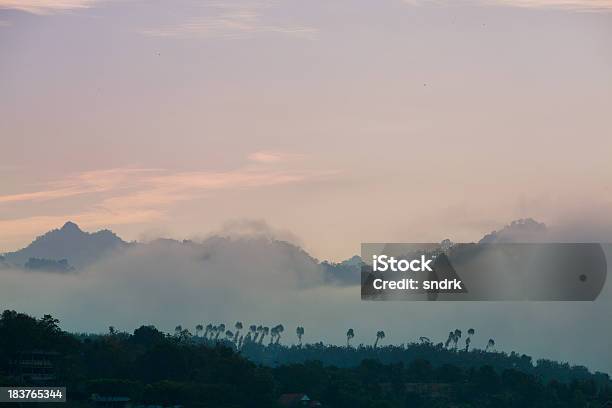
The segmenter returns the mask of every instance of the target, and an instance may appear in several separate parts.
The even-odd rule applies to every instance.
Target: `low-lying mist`
[[[286,328],[280,343],[289,344],[296,343],[295,326],[305,327],[304,341],[344,344],[347,328],[355,328],[354,344],[374,342],[377,330],[385,330],[386,337],[382,344],[418,341],[419,336],[426,336],[437,342],[444,341],[450,329],[474,327],[476,332],[471,346],[484,349],[488,338],[494,338],[499,350],[526,353],[536,358],[547,358],[585,365],[591,369],[612,372],[612,352],[610,348],[612,329],[612,295],[608,284],[596,302],[549,302],[545,303],[491,302],[362,302],[359,286],[328,285],[319,263],[297,247],[261,235],[243,236],[232,238],[209,238],[203,243],[157,240],[115,252],[79,273],[62,274],[16,270],[1,271],[0,297],[2,306],[38,316],[49,313],[60,319],[64,330],[100,333],[111,327],[130,332],[144,324],[153,324],[169,333],[178,325],[192,329],[199,323],[224,323],[231,326],[235,323],[273,325],[281,322]],[[606,252],[609,260],[612,252],[607,245]]]

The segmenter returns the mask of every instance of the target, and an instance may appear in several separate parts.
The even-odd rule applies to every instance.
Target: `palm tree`
[[[376,340],[374,344],[374,348],[376,348],[379,341],[385,338],[385,334],[384,331],[378,331],[376,335]]]
[[[488,342],[487,347],[486,345],[485,351],[487,351],[490,349],[488,348],[493,348],[495,345],[495,341],[493,339],[489,339]]]
[[[215,341],[217,341],[220,334],[224,332],[225,332],[225,324],[221,323],[217,328],[215,339]]]
[[[469,346],[471,342],[471,336],[474,335],[475,331],[473,328],[471,328],[467,330],[468,335],[465,341],[466,345],[465,349],[466,353],[469,349]]]
[[[179,336],[182,331],[183,330],[181,325],[179,325],[175,327],[175,336]]]
[[[213,325],[209,323],[208,325],[207,323],[203,336],[206,339],[208,335],[212,333]]]
[[[228,341],[232,341],[234,334],[235,333],[233,333],[229,330],[228,329],[225,333],[226,337]]]
[[[192,336],[188,329],[184,329],[180,328],[182,329],[175,334],[180,342],[184,342],[188,341],[191,337]],[[181,326],[176,326],[179,327]]]
[[[259,344],[262,344],[264,337],[270,333],[270,331],[269,327],[265,326],[267,327],[262,327],[259,339]]]
[[[350,340],[355,337],[354,332],[355,331],[351,328],[349,328],[346,334],[347,340],[347,348],[350,347]]]
[[[304,328],[300,326],[299,325],[296,329],[296,334],[298,338],[298,342],[301,347],[302,344],[302,337],[304,334]]]
[[[197,326],[196,324],[195,332],[196,336],[199,336],[200,334],[204,329],[203,325],[202,324],[198,324]]]
[[[262,325],[260,325],[256,327],[255,335],[253,341],[256,343],[259,335],[260,344],[261,342],[261,338],[263,335],[263,331],[264,329]]]
[[[281,335],[284,331],[284,326],[281,324],[280,324],[276,326],[276,340],[275,344],[278,344],[280,340],[281,336]]]
[[[471,338],[470,337],[466,337],[465,344],[465,350],[466,352],[469,351],[469,346],[471,342]]]
[[[445,348],[447,348],[449,347],[451,342],[454,340],[455,336],[454,332],[452,330],[449,334],[447,339],[444,345]]]
[[[454,344],[454,348],[457,349],[457,345],[460,338],[461,338],[462,334],[461,330],[457,329],[454,332],[453,342]]]
[[[257,330],[257,326],[255,325],[250,325],[249,328],[249,330],[246,335],[244,341],[245,343],[252,340],[255,341],[256,339],[255,340]]]
[[[272,345],[275,337],[276,337],[278,333],[277,332],[277,326],[274,326],[274,327],[270,329],[270,338],[269,345]]]
[[[244,336],[244,342],[247,343],[253,338],[253,336],[257,331],[257,326],[256,326],[253,324],[249,326],[249,330],[247,332],[246,336]]]
[[[423,344],[430,344],[432,343],[430,339],[427,337],[419,337],[420,342]]]
[[[233,339],[234,343],[236,343],[239,335],[239,331],[243,329],[243,325],[241,321],[240,323],[239,321],[235,323],[235,327],[236,331]]]

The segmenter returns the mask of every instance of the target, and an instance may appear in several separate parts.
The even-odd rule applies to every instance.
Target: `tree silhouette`
[[[354,330],[351,328],[349,328],[346,334],[347,340],[347,349],[350,345],[350,341],[353,337],[354,339]]]
[[[461,330],[457,329],[454,332],[453,340],[454,346],[455,351],[457,348],[458,343],[462,335],[462,334]]]
[[[264,337],[270,333],[270,331],[269,327],[258,326],[258,331],[260,331],[259,342],[259,344],[262,344]],[[259,330],[259,327],[261,327],[261,330]]]
[[[213,325],[209,323],[209,324],[206,325],[205,331],[203,335],[204,338],[206,339],[208,335],[212,333]]]
[[[450,344],[454,339],[455,337],[455,335],[453,331],[450,331],[447,339],[444,345],[445,348],[449,348]]]
[[[473,328],[471,328],[467,330],[468,335],[465,341],[465,350],[466,352],[469,351],[469,346],[471,342],[471,336],[474,335],[475,331]]]
[[[250,325],[249,328],[249,330],[244,338],[244,343],[246,343],[252,340],[255,341],[254,338],[255,335],[256,337],[257,326],[255,325]]]
[[[304,334],[304,328],[300,326],[299,325],[296,329],[296,334],[298,338],[298,342],[301,347],[302,344],[302,337]]]
[[[214,340],[217,341],[220,334],[225,332],[225,324],[221,323],[221,324],[217,326],[216,334]]]
[[[281,334],[284,330],[284,326],[280,324],[275,326],[270,329],[270,340],[269,344],[278,344]]]
[[[275,344],[279,344],[279,343],[281,336],[281,335],[284,331],[284,326],[281,324],[280,324],[275,327],[276,329],[276,339]]]
[[[181,325],[179,325],[175,327],[175,336],[179,336],[183,329]]]
[[[188,329],[182,329],[177,332],[176,331],[176,336],[180,342],[188,343],[192,336]],[[177,326],[177,328],[179,327],[181,326]]]
[[[235,330],[236,330],[233,338],[233,342],[236,343],[238,339],[239,333],[243,328],[243,326],[242,322],[239,321],[235,323]]]
[[[277,335],[277,327],[275,326],[270,329],[270,336],[269,345],[272,345],[274,341],[274,339]]]
[[[199,336],[204,329],[202,324],[198,324],[197,326],[196,324],[195,332],[196,336]]]
[[[374,348],[376,348],[379,341],[385,338],[385,334],[384,331],[378,331],[376,335],[376,340],[374,344]]]
[[[489,349],[494,347],[495,345],[495,341],[493,339],[489,339],[487,345],[485,349],[485,351],[488,351]]]

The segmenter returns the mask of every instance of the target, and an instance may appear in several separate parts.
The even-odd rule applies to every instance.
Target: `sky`
[[[456,242],[476,240],[516,219],[530,217],[557,228],[564,237],[612,242],[612,74],[612,0],[313,0],[159,1],[129,0],[0,0],[0,253],[26,246],[33,238],[72,219],[87,231],[110,228],[126,240],[151,240],[158,237],[199,239],[213,233],[265,229],[273,236],[293,241],[319,259],[342,260],[360,252],[360,242],[428,242],[451,238]],[[612,289],[608,283],[597,302],[501,303],[435,303],[361,302],[356,287],[298,287],[289,261],[263,258],[255,250],[224,254],[217,264],[203,266],[189,249],[144,248],[112,257],[80,274],[59,275],[5,271],[0,289],[3,306],[34,314],[53,313],[67,330],[99,331],[110,325],[129,331],[149,321],[170,332],[176,324],[243,321],[306,327],[305,340],[343,343],[347,326],[356,328],[356,343],[372,341],[376,330],[384,329],[389,343],[398,344],[426,335],[442,342],[451,327],[474,327],[476,348],[493,336],[500,348],[581,364],[612,373],[609,345]]]
[[[551,225],[582,218],[597,223],[612,219],[612,120],[612,0],[322,1],[276,1],[0,0],[0,252],[18,249],[42,233],[71,219],[86,230],[111,229],[127,240],[146,240],[154,237],[193,238],[206,236],[242,220],[260,220],[281,231],[288,231],[308,252],[321,259],[340,260],[358,253],[360,242],[429,242],[449,237],[456,241],[475,240],[513,220],[530,216]]]

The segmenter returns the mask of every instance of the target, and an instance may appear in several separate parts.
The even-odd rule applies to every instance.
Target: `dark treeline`
[[[608,374],[598,372],[592,373],[584,366],[562,363],[545,359],[540,359],[534,362],[530,356],[513,352],[492,352],[496,342],[489,338],[484,349],[470,349],[473,340],[478,335],[472,327],[463,332],[459,329],[451,330],[444,342],[434,343],[430,338],[420,337],[419,342],[399,345],[380,345],[387,335],[382,330],[372,333],[373,342],[368,345],[361,344],[354,346],[350,342],[355,336],[355,331],[351,328],[346,331],[346,346],[327,345],[320,342],[313,344],[302,344],[302,339],[305,333],[304,327],[298,325],[293,334],[281,324],[269,328],[261,325],[251,325],[247,327],[241,322],[237,322],[231,327],[222,324],[205,326],[201,325],[195,326],[195,336],[181,326],[176,327],[175,336],[197,343],[210,345],[221,344],[234,349],[250,360],[263,365],[274,366],[281,364],[303,363],[309,361],[319,361],[326,365],[341,367],[355,367],[365,359],[375,360],[385,364],[403,363],[408,364],[416,359],[425,359],[435,366],[446,364],[452,364],[465,369],[489,365],[499,371],[510,369],[520,370],[545,381],[556,380],[562,382],[569,382],[573,380],[593,380],[600,384],[608,384],[610,380]],[[294,335],[297,345],[284,347],[279,340],[283,337]]]
[[[579,407],[599,407],[612,398],[612,385],[605,374],[594,375],[587,371],[552,362],[533,364],[527,356],[481,351],[462,351],[426,342],[400,347],[299,345],[284,347],[277,336],[285,330],[276,325],[274,341],[241,341],[236,333],[204,336],[204,327],[194,336],[180,326],[172,335],[163,333],[151,326],[142,326],[131,334],[118,332],[112,328],[104,335],[72,335],[61,330],[58,321],[49,316],[38,319],[12,311],[5,311],[0,318],[0,385],[19,385],[12,364],[23,351],[44,350],[57,352],[55,385],[68,386],[69,406],[85,405],[91,394],[128,397],[135,403],[172,405],[181,404],[187,407],[274,407],[280,394],[302,392],[330,407]],[[295,333],[300,340],[305,331],[299,326]]]

